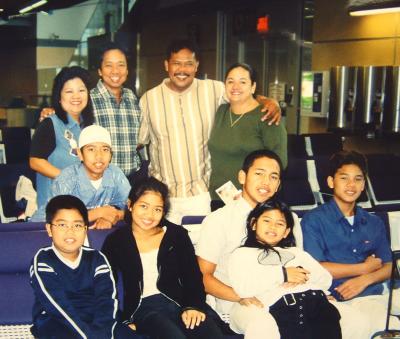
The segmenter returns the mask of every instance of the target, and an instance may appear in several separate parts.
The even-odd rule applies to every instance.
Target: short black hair
[[[368,168],[367,161],[366,157],[362,154],[358,152],[354,151],[339,151],[331,156],[329,160],[329,176],[333,177],[336,173],[342,166],[351,164],[357,166],[361,171],[366,178],[368,172]]]
[[[67,81],[77,78],[81,79],[85,86],[88,92],[88,101],[87,105],[83,110],[81,114],[83,122],[83,126],[87,126],[92,125],[94,121],[93,112],[90,95],[90,77],[89,72],[81,67],[77,66],[70,67],[65,67],[58,73],[54,79],[52,91],[52,105],[58,118],[64,122],[64,124],[68,124],[68,114],[62,107],[60,102],[61,100],[61,93],[64,86]]]
[[[183,49],[187,49],[194,53],[195,59],[199,61],[199,49],[196,43],[191,40],[187,39],[178,39],[171,41],[166,50],[166,60],[169,60],[172,54],[178,52]]]
[[[138,181],[134,183],[130,191],[128,198],[130,201],[130,205],[132,208],[135,203],[144,193],[149,191],[151,192],[155,192],[160,194],[164,204],[163,209],[163,216],[165,216],[169,209],[169,192],[168,188],[165,184],[153,177],[149,177]],[[128,225],[132,224],[132,216],[130,211],[126,208],[124,220]]]
[[[256,81],[257,75],[255,70],[249,65],[245,63],[238,62],[233,64],[226,70],[224,81],[225,79],[225,82],[229,74],[233,69],[238,68],[242,68],[248,71],[251,82],[251,84],[254,84]]]
[[[253,164],[255,160],[265,157],[271,159],[275,160],[278,164],[279,165],[280,173],[282,173],[283,169],[282,161],[281,160],[279,156],[274,152],[270,150],[266,149],[259,149],[261,150],[256,150],[248,154],[245,158],[242,166],[242,170],[247,174],[249,169]]]
[[[89,224],[88,211],[84,203],[78,198],[74,196],[70,195],[59,195],[52,198],[48,203],[46,207],[46,223],[52,223],[54,218],[58,211],[62,209],[66,209],[77,210],[82,217],[86,226]]]
[[[122,53],[123,53],[127,61],[128,61],[128,56],[126,48],[124,48],[121,44],[114,42],[109,42],[102,46],[100,53],[98,57],[97,64],[97,68],[100,69],[104,58],[105,53],[106,53],[111,50],[118,50]]]

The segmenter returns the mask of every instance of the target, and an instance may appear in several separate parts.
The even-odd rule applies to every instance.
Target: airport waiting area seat
[[[305,159],[309,157],[310,156],[307,152],[306,148],[305,139],[303,135],[289,134],[287,136],[287,145],[288,159],[295,158],[301,159]]]
[[[296,158],[289,158],[287,168],[282,174],[281,183],[281,187],[278,192],[278,196],[281,200],[286,202],[294,211],[305,211],[317,207],[318,202],[311,186],[311,178],[314,172],[315,172],[313,160],[300,159]]]
[[[389,154],[367,154],[369,172],[368,179],[368,191],[371,197],[371,199],[374,205],[374,209],[380,211],[393,211],[400,210],[400,156]]]
[[[0,297],[0,325],[18,325],[31,323],[31,312],[34,298],[32,290],[29,283],[29,269],[32,258],[39,248],[50,245],[51,240],[44,229],[32,231],[0,231],[0,246],[2,253],[0,261],[0,278],[1,282]]]
[[[5,146],[6,160],[8,164],[16,164],[27,163],[29,160],[29,155],[31,140],[31,129],[28,127],[4,127],[1,129],[2,137],[2,141]]]
[[[181,224],[188,232],[188,234],[191,240],[194,247],[196,247],[196,245],[199,239],[200,235],[201,228],[201,224],[205,216],[184,216],[182,219]]]
[[[34,186],[36,181],[36,175],[34,171],[29,167],[28,162],[23,164],[0,164],[0,222],[4,223],[11,222],[17,220],[17,216],[24,211],[21,207],[17,202],[15,198],[15,192],[18,181],[20,176],[24,176],[30,179]]]
[[[329,156],[339,151],[343,150],[343,140],[341,136],[337,134],[329,133],[317,133],[313,134],[306,134],[302,135],[305,140],[305,145],[307,153],[310,157],[321,156],[325,155]]]

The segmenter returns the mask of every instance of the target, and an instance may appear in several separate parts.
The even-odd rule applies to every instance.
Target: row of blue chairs
[[[328,174],[329,157],[334,153],[343,150],[344,137],[331,133],[319,133],[316,134],[288,135],[288,152],[289,164],[283,181],[284,185],[281,194],[282,199],[286,201],[296,210],[307,210],[327,201],[332,194],[326,183],[326,178]],[[400,156],[388,153],[367,154],[369,173],[366,189],[360,197],[359,202],[361,206],[372,211],[393,211],[400,210]]]

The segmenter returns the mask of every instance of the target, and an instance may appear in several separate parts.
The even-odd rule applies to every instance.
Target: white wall
[[[59,39],[64,40],[80,40],[81,36],[89,21],[97,5],[97,1],[87,1],[71,8],[56,10],[49,15],[41,14],[37,14],[37,39],[53,39],[55,34]]]

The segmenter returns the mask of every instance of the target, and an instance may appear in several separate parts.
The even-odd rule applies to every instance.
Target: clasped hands
[[[287,275],[287,282],[284,282],[282,286],[286,288],[297,286],[297,285],[306,283],[309,279],[309,271],[301,267],[286,267]],[[254,297],[240,298],[238,301],[239,304],[246,306],[254,305],[258,307],[263,308],[264,306],[262,302],[258,298],[253,296]]]

